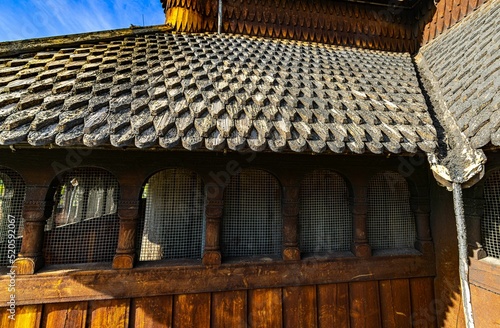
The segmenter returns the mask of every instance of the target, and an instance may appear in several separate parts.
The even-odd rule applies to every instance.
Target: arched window
[[[376,175],[370,180],[368,190],[368,210],[367,225],[369,242],[373,250],[382,249],[407,248],[413,248],[416,237],[415,222],[410,206],[410,194],[406,180],[400,174],[393,172],[383,172]]]
[[[0,266],[10,266],[20,250],[22,239],[23,230],[22,209],[23,203],[25,196],[25,186],[21,177],[16,173],[8,169],[0,168]]]
[[[119,185],[113,175],[106,171],[98,168],[77,168],[63,175],[56,185],[56,190],[54,196],[54,206],[52,214],[45,227],[44,255],[47,264],[58,264],[104,262],[111,262],[116,252],[119,230],[119,220],[117,214],[117,206],[119,198]]]
[[[281,196],[279,182],[270,174],[260,170],[249,169],[241,171],[238,175],[233,176],[225,191],[224,200],[224,211],[222,223],[221,246],[223,256],[230,257],[261,255],[277,255],[281,253],[282,242]]]
[[[300,247],[301,251],[305,253],[349,250],[352,239],[352,217],[349,208],[348,189],[342,177],[336,173],[325,170],[318,170],[306,176],[301,184],[300,193],[300,201],[299,224]]]
[[[143,197],[145,204],[145,215],[144,222],[139,232],[138,250],[140,261],[147,261],[165,259],[200,259],[202,254],[202,248],[204,217],[204,206],[203,183],[200,177],[194,172],[183,169],[168,169],[157,173],[150,178],[144,188]]]
[[[500,259],[500,170],[496,170],[486,179],[484,187],[484,198],[485,200],[483,217],[481,221],[481,227],[482,243],[487,255],[495,258]]]

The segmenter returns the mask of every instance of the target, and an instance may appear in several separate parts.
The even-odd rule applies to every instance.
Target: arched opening
[[[119,198],[119,184],[113,175],[103,169],[95,168],[77,168],[62,175],[56,185],[56,190],[54,196],[54,205],[51,216],[48,220],[45,227],[44,254],[46,264],[64,264],[102,262],[111,262],[116,252],[119,230],[119,221],[117,213],[117,209]]]
[[[222,221],[221,248],[223,256],[228,257],[263,255],[280,255],[282,247],[282,231],[281,198],[280,186],[275,177],[265,171],[253,169],[247,169],[232,177],[230,182],[226,188],[224,196],[224,212]]]
[[[349,194],[348,189],[344,180],[339,174],[326,170],[317,170],[306,175],[301,184],[300,191],[299,234],[299,244],[302,253],[313,253],[335,251],[349,251],[352,240],[352,217],[349,207]]]
[[[204,219],[204,204],[203,183],[199,175],[192,171],[184,169],[167,169],[154,174],[147,182],[144,188],[142,197],[145,204],[144,220],[139,230],[138,251],[140,261],[149,261],[165,259],[200,259],[202,254]]]

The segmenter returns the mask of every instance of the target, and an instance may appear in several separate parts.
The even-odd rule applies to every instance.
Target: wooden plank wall
[[[206,328],[211,327],[292,327],[317,328],[345,327],[349,328],[366,327],[436,327],[435,316],[426,316],[424,321],[418,314],[423,308],[427,311],[433,303],[433,278],[413,278],[377,281],[369,281],[308,286],[304,286],[189,294],[122,299],[21,306],[16,307],[16,321],[9,320],[6,308],[1,308],[0,327],[8,328],[13,327],[34,328],[45,327],[98,327],[102,328],[133,327],[149,328],[172,327]]]

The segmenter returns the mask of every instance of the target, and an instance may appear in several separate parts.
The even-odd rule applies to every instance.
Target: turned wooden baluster
[[[283,206],[282,210],[283,218],[283,260],[288,261],[295,261],[300,260],[300,250],[298,244],[298,227],[299,205],[299,198],[300,188],[297,181],[292,176],[283,180]]]
[[[417,197],[413,196],[411,200],[414,216],[415,214],[415,222],[416,226],[417,240],[415,244],[415,248],[424,254],[433,254],[434,250],[433,245],[431,234],[430,223],[430,201],[429,197]]]
[[[120,199],[118,207],[118,215],[120,222],[119,236],[117,249],[113,261],[113,269],[128,269],[133,268],[136,255],[136,244],[135,246],[137,226],[139,215],[139,201],[136,197],[135,199]]]
[[[354,185],[354,196],[351,201],[352,206],[353,224],[353,238],[352,251],[356,257],[362,257],[366,258],[371,256],[371,248],[368,242],[367,233],[367,217],[368,209],[367,190],[367,186],[362,183],[358,183]]]
[[[45,200],[48,189],[48,186],[27,185],[25,199],[23,206],[24,229],[21,249],[18,257],[13,264],[16,266],[16,273],[20,275],[26,275],[33,274],[42,267],[44,263],[42,251],[44,236],[44,227],[46,223],[45,210],[46,204]]]
[[[206,204],[205,217],[206,221],[205,240],[204,250],[202,260],[203,265],[221,265],[220,237],[221,229],[221,224],[223,213],[223,192],[224,190],[222,186],[212,183],[209,184],[210,188],[206,188]]]

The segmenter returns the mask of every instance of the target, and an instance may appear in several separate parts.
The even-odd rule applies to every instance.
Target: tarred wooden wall
[[[5,308],[1,308],[0,327],[13,327],[33,328],[44,327],[97,327],[101,328],[136,327],[232,327],[302,327],[306,328],[357,327],[436,327],[435,317],[426,315],[433,306],[433,278],[420,278],[385,280],[290,287],[172,295],[126,299],[119,299],[18,306],[16,310],[16,321],[11,321]]]

